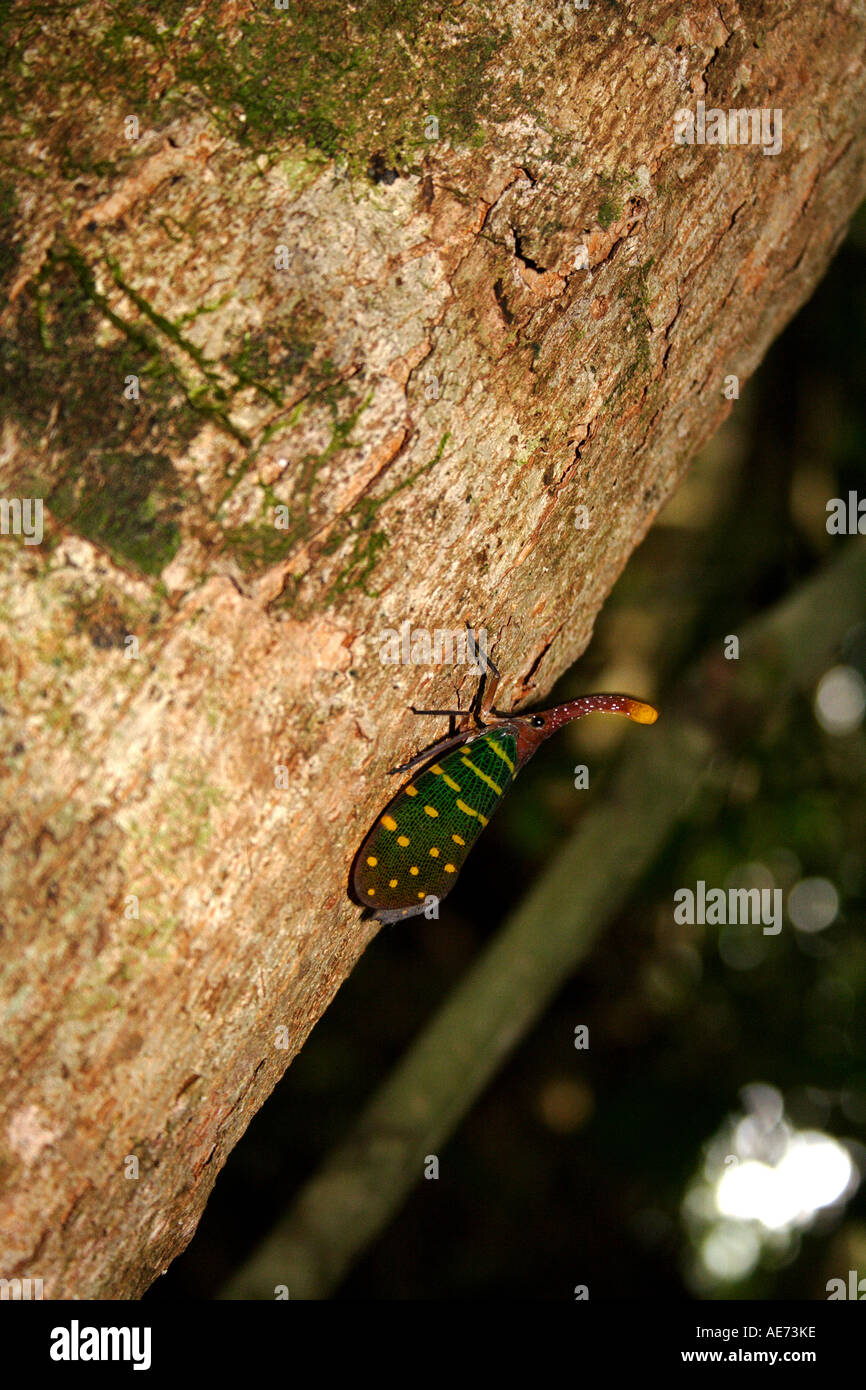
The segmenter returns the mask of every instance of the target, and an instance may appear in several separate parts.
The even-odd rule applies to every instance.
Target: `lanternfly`
[[[653,724],[659,715],[651,705],[624,695],[602,694],[580,697],[545,711],[526,714],[505,714],[492,708],[500,673],[488,656],[484,661],[494,678],[483,674],[469,710],[414,710],[416,714],[450,716],[450,735],[391,772],[398,773],[422,767],[378,816],[355,857],[350,878],[350,896],[383,922],[392,922],[423,912],[431,898],[440,900],[451,890],[468,854],[508,787],[542,742],[563,726],[591,712],[619,713],[641,724]],[[456,732],[458,719],[465,727]]]

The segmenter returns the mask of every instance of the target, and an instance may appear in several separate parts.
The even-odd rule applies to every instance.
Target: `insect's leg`
[[[446,716],[455,717],[466,717],[467,710],[433,709],[420,709],[414,706],[410,706],[411,711],[415,714],[420,715]]]
[[[490,711],[500,676],[498,668],[484,650],[479,654],[471,625],[467,622],[468,649],[473,661],[482,671],[478,687],[468,709],[421,709],[411,705],[412,712],[417,715],[450,718],[448,735],[408,761],[389,770],[391,775],[410,770],[414,767],[435,757],[441,752],[456,746],[466,740],[466,723],[471,719],[478,728],[486,727],[482,716]],[[464,724],[464,732],[457,734],[456,722],[459,718]]]
[[[457,720],[465,721],[469,711],[460,709],[422,709],[410,705],[411,713],[422,716],[449,717],[449,728],[446,736],[408,761],[389,770],[390,774],[406,771],[424,761],[432,759],[445,746],[450,747],[461,741],[466,735],[457,735]],[[456,698],[460,699],[458,690]]]
[[[493,708],[496,691],[500,680],[500,675],[499,671],[490,658],[487,658],[487,666],[494,674],[488,682],[486,671],[479,689],[479,715],[484,716],[493,713]],[[479,718],[476,722],[484,723],[483,718]]]
[[[440,740],[418,754],[404,764],[389,769],[389,775],[407,771],[423,763],[428,763],[437,757],[441,753],[449,750],[460,745],[466,741],[468,735],[464,732]]]
[[[483,727],[484,723],[481,716],[485,686],[487,679],[486,671],[481,676],[476,691],[469,709],[469,714],[476,727]]]
[[[482,670],[478,688],[470,708],[470,713],[477,727],[484,727],[485,721],[483,716],[491,712],[493,701],[500,677],[499,671],[492,659],[483,649],[479,652],[471,626],[466,623],[469,650],[476,667]],[[490,672],[494,673],[490,679]]]
[[[454,735],[457,728],[457,719],[466,719],[466,711],[461,710],[439,709],[432,710],[424,709],[419,709],[411,705],[410,709],[415,715],[448,716],[449,720],[449,728],[447,737]]]

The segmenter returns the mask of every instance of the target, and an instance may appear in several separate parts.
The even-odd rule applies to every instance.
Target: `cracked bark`
[[[455,672],[381,665],[378,634],[401,623],[458,629],[466,618],[486,627],[504,675],[499,704],[541,695],[588,643],[595,615],[631,551],[732,404],[721,393],[728,374],[745,380],[824,271],[864,190],[863,8],[841,0],[813,13],[777,0],[752,8],[651,4],[580,11],[548,1],[486,12],[468,1],[446,35],[415,34],[433,52],[473,25],[507,23],[505,38],[481,60],[474,139],[442,123],[437,141],[421,136],[435,97],[409,84],[401,100],[416,141],[329,158],[292,136],[255,143],[198,88],[182,110],[143,115],[137,140],[122,137],[130,99],[110,81],[48,105],[24,84],[2,121],[17,198],[2,320],[6,401],[0,471],[1,495],[46,497],[45,543],[0,545],[3,955],[3,1276],[43,1277],[47,1297],[137,1296],[189,1240],[221,1164],[373,934],[344,896],[351,856],[386,794],[385,769],[414,752],[404,707],[451,704]],[[771,159],[753,147],[674,147],[673,112],[702,98],[710,106],[783,108],[783,151]],[[155,92],[172,92],[194,30],[194,8],[154,55],[134,50]],[[104,18],[96,4],[64,36],[65,56],[96,51]],[[228,54],[251,7],[237,0],[209,19]],[[26,34],[29,74],[51,66],[52,18]],[[122,399],[128,373],[141,377],[141,401]],[[288,530],[274,529],[274,507],[288,507]],[[144,458],[153,480],[135,492]]]

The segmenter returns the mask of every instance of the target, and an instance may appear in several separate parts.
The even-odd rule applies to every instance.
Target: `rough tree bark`
[[[864,12],[861,2],[655,3],[391,5],[261,7],[101,0],[56,12],[24,4],[4,17],[1,496],[45,499],[44,541],[0,537],[2,805],[3,1277],[43,1277],[46,1297],[138,1296],[189,1240],[222,1162],[372,936],[344,895],[351,855],[386,793],[385,767],[414,750],[403,713],[410,700],[452,703],[454,672],[381,664],[380,635],[403,622],[457,629],[467,617],[486,628],[507,675],[500,704],[540,692],[584,649],[605,594],[695,453],[730,408],[724,378],[744,380],[824,271],[864,190]],[[782,110],[783,149],[673,144],[674,112],[705,106]]]

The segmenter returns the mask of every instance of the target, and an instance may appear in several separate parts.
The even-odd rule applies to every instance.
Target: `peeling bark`
[[[0,545],[3,952],[2,1276],[43,1277],[46,1297],[137,1297],[189,1240],[223,1161],[373,934],[344,896],[352,854],[389,789],[383,770],[414,752],[405,705],[451,703],[458,671],[382,665],[378,652],[384,628],[485,626],[505,675],[500,704],[540,695],[588,643],[596,613],[631,551],[732,404],[721,392],[726,376],[744,381],[824,271],[864,190],[864,11],[859,3],[663,4],[461,4],[443,17],[377,0],[337,16],[318,2],[263,16],[240,0],[220,6],[89,4],[56,18],[11,10],[3,130],[0,496],[45,498],[44,543],[4,535]],[[674,111],[705,105],[783,110],[783,149],[673,145]]]

